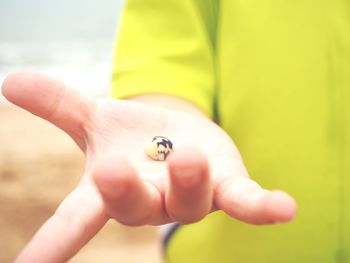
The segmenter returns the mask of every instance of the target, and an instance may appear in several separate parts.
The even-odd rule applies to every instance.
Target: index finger
[[[63,202],[51,218],[47,220],[45,224],[41,227],[32,239],[22,251],[14,262],[19,263],[24,262],[26,263],[31,262],[35,263],[46,262],[66,262],[78,252],[103,226],[107,222],[108,218],[104,213],[103,208],[103,204],[92,185],[88,184],[84,184],[77,187]]]

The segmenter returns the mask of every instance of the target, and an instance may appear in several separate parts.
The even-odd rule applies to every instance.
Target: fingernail
[[[173,174],[176,179],[176,183],[181,187],[192,187],[196,185],[200,182],[200,174],[201,172],[199,168],[197,167],[192,167],[188,168],[185,168],[173,170]]]
[[[117,198],[124,194],[125,192],[125,185],[121,183],[110,184],[106,182],[104,183],[99,185],[99,187],[101,191],[102,192],[110,198]]]

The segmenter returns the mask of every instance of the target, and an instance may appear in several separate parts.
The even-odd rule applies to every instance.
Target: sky
[[[84,39],[88,40],[99,39],[109,39],[115,34],[119,11],[122,4],[122,0],[104,0],[100,1],[94,0],[61,0],[57,1],[47,0],[0,0],[0,42],[25,41],[44,41],[51,40]]]
[[[112,53],[115,42],[118,22],[123,0],[55,0],[0,0],[0,86],[7,75],[12,72],[21,71],[34,71],[50,75],[85,93],[98,96],[108,94],[111,83]],[[0,103],[5,100],[0,94]]]

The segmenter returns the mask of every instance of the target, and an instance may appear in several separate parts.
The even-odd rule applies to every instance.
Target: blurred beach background
[[[113,48],[116,38],[117,27],[123,2],[119,0],[73,0],[50,1],[42,0],[0,0],[0,86],[8,73],[16,71],[35,71],[44,73],[61,80],[77,90],[96,97],[108,96],[109,91]],[[84,161],[83,156],[70,138],[50,124],[10,104],[0,95],[0,263],[11,262],[40,226],[55,210],[58,205],[78,182],[83,170]],[[111,220],[96,237],[69,262],[160,262],[159,247],[152,241],[157,233],[153,227],[131,228],[121,226]]]
[[[106,95],[109,85],[113,46],[116,34],[117,24],[122,6],[122,0],[106,0],[102,1],[86,0],[77,0],[71,1],[67,0],[57,1],[33,0],[29,1],[21,0],[0,0],[0,84],[9,72],[24,70],[40,71],[62,80],[71,86],[92,95]]]

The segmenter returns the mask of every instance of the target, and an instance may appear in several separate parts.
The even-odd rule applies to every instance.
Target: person
[[[349,108],[346,103],[350,96],[350,44],[349,1],[223,1],[129,0],[125,4],[118,36],[113,74],[113,96],[120,99],[91,99],[68,88],[62,83],[38,74],[19,73],[10,75],[3,84],[2,92],[9,101],[51,122],[69,134],[86,155],[86,168],[80,184],[62,203],[54,214],[40,229],[18,257],[16,262],[62,262],[68,260],[97,233],[110,217],[126,225],[160,225],[171,222],[182,224],[173,234],[167,246],[167,262],[349,262],[350,240],[350,190],[348,133],[349,127]],[[143,151],[144,145],[155,136],[166,136],[174,144],[174,151],[165,162],[150,160]],[[298,215],[291,224],[274,224],[292,221],[296,211],[296,200],[298,204]],[[285,189],[295,200],[284,191],[266,189]],[[275,225],[266,227],[256,226],[263,224]]]

